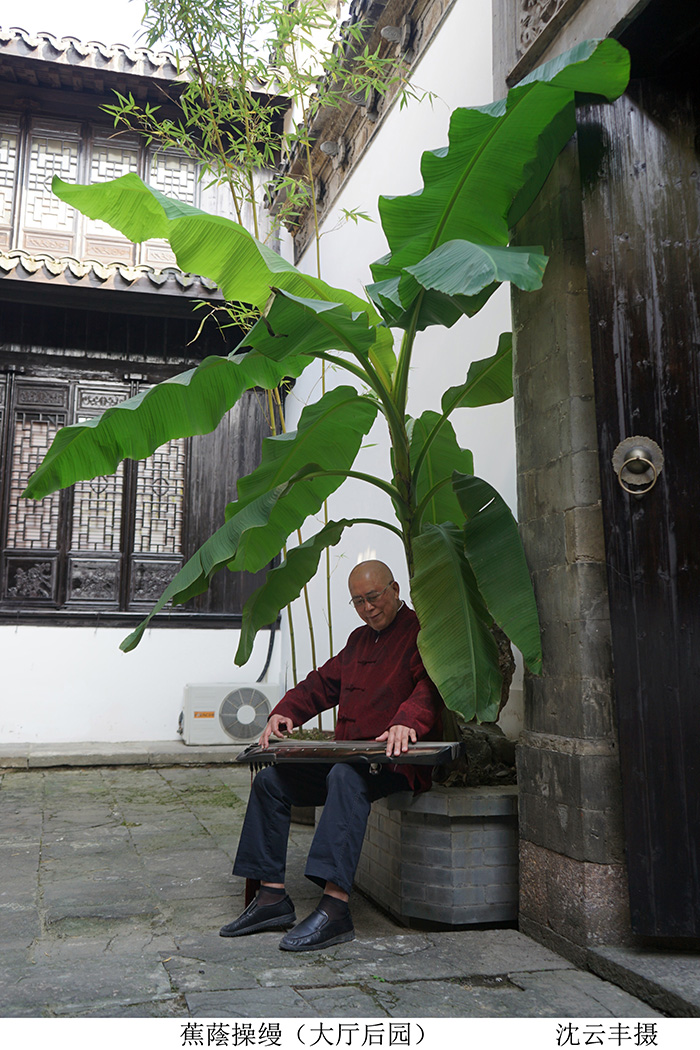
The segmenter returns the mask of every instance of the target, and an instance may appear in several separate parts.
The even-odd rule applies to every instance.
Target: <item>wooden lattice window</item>
[[[97,378],[63,370],[60,378],[38,366],[22,374],[0,373],[0,620],[39,619],[43,622],[132,620],[150,608],[181,565],[223,521],[225,504],[235,497],[237,479],[256,467],[267,426],[258,393],[251,391],[227,415],[214,433],[168,443],[143,462],[124,461],[114,475],[87,480],[37,502],[20,499],[28,478],[39,465],[59,427],[93,417],[144,388],[146,381],[106,375]],[[220,573],[207,592],[157,621],[167,625],[195,620],[223,627],[238,619],[246,599],[263,579],[262,574]]]
[[[196,165],[193,160],[176,150],[157,151],[136,134],[120,134],[116,140],[110,126],[31,115],[21,118],[9,112],[0,112],[0,251],[18,247],[33,255],[46,253],[58,257],[70,256],[104,262],[146,263],[155,266],[174,265],[175,258],[167,242],[154,240],[136,246],[103,221],[88,219],[52,194],[52,179],[55,174],[69,182],[103,182],[134,171],[155,187],[188,203],[198,204],[199,190]]]
[[[173,441],[144,462],[123,462],[114,475],[78,482],[71,491],[52,494],[38,503],[21,499],[21,492],[61,426],[94,416],[137,392],[138,384],[113,380],[61,379],[21,376],[10,382],[3,376],[0,391],[3,403],[3,468],[1,476],[3,565],[0,599],[4,608],[135,611],[154,601],[182,563],[187,453],[185,441]]]

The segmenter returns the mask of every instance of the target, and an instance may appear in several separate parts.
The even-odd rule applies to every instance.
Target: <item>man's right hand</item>
[[[294,728],[292,720],[287,717],[273,714],[270,718],[259,740],[259,744],[264,748],[268,748],[270,737],[272,734],[281,739]]]

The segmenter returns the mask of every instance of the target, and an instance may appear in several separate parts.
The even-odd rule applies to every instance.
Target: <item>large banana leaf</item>
[[[240,666],[244,665],[250,657],[257,632],[262,628],[274,622],[282,610],[300,595],[304,587],[316,573],[322,552],[328,547],[338,543],[345,528],[355,523],[353,518],[328,522],[320,532],[288,552],[285,561],[268,572],[265,583],[249,598],[244,608],[239,645],[233,662]]]
[[[247,505],[242,512],[224,524],[203,544],[178,572],[148,615],[128,637],[121,643],[120,648],[126,653],[136,647],[153,617],[171,600],[176,604],[181,604],[207,589],[211,577],[228,563],[235,554],[241,539],[248,530],[257,530],[265,526],[276,503],[288,490],[292,482],[280,486],[267,492]]]
[[[302,413],[297,431],[264,439],[260,466],[238,482],[239,499],[226,507],[226,520],[234,519],[249,504],[277,486],[295,477],[300,480],[272,508],[265,528],[248,532],[238,547],[231,554],[228,566],[232,571],[245,570],[255,572],[265,567],[282,549],[288,537],[298,529],[309,516],[318,512],[326,498],[342,484],[356,457],[364,437],[371,427],[377,412],[377,404],[350,387],[339,387],[330,391],[317,402],[307,406]]]
[[[451,412],[459,407],[475,407],[499,403],[513,395],[512,366],[512,333],[501,333],[498,348],[493,357],[474,362],[470,366],[465,382],[446,391],[441,401],[442,415],[427,412],[421,417],[422,425],[416,432],[413,422],[410,429],[411,450],[411,466],[414,486],[418,485],[418,503],[432,485],[425,486],[423,461],[431,454],[436,460],[428,466],[433,485],[441,477],[452,477],[452,471],[457,469],[455,454],[456,438],[452,437],[442,451],[432,453],[433,443],[440,435]],[[461,520],[462,514],[461,508],[452,493],[448,496],[442,491],[440,506],[443,512],[434,507],[426,520],[434,522]],[[473,474],[473,467],[468,466],[469,460],[463,459],[462,474]],[[420,529],[421,521],[416,520],[415,528]]]
[[[540,289],[547,260],[542,248],[535,249],[528,247],[500,247],[474,244],[465,240],[453,240],[442,244],[415,265],[406,268],[406,272],[414,277],[423,288],[442,292],[449,296],[473,296],[493,283],[508,281],[525,291]]]
[[[362,441],[374,422],[378,409],[376,402],[348,386],[340,386],[330,390],[317,401],[306,406],[301,414],[297,430],[265,438],[262,443],[262,456],[260,466],[238,482],[238,501],[226,509],[227,517],[231,516],[235,508],[256,498],[264,492],[289,479],[308,462],[318,464],[321,470],[349,470],[356,457]],[[332,491],[342,482],[343,478],[329,477],[326,483]],[[306,513],[315,513],[320,504]]]
[[[440,291],[422,288],[414,277],[407,272],[399,276],[391,275],[387,278],[366,286],[367,293],[379,310],[387,325],[397,328],[405,329],[415,324],[417,330],[421,331],[433,325],[450,328],[463,316],[472,317],[478,312],[499,287],[498,283],[492,283],[474,295],[449,295]],[[420,292],[421,300],[419,315],[416,320],[413,305],[416,297]],[[377,274],[377,266],[373,265],[373,271]]]
[[[481,721],[493,720],[498,712],[502,681],[498,666],[498,652],[490,627],[493,619],[486,608],[465,555],[462,530],[450,522],[429,526],[413,541],[414,573],[411,582],[411,597],[421,625],[417,643],[425,666],[448,707],[459,712],[468,720],[476,716]]]
[[[521,652],[530,670],[539,674],[542,660],[538,617],[530,576],[515,520],[510,510],[496,490],[481,478],[454,473],[453,488],[466,518],[464,529],[464,549],[481,594],[493,618]]]
[[[274,294],[263,315],[243,340],[246,345],[279,362],[290,355],[315,354],[331,350],[346,351],[359,356],[367,356],[377,337],[377,328],[369,324],[366,311],[354,311],[343,304],[300,298],[282,290],[273,289]]]
[[[343,304],[352,310],[367,313],[370,324],[377,324],[381,320],[371,302],[344,289],[334,288],[320,279],[304,273],[251,235],[244,227],[224,217],[210,214],[163,194],[149,186],[132,172],[110,182],[87,185],[68,184],[55,175],[52,184],[53,192],[61,199],[90,217],[103,220],[136,242],[156,237],[168,239],[181,269],[215,280],[227,300],[247,303],[263,311],[273,287],[303,298],[310,298]],[[395,366],[391,334],[383,328],[378,330],[369,354],[374,366],[386,378],[393,373]]]
[[[168,239],[182,270],[215,280],[226,299],[248,303],[262,310],[268,300],[271,286],[278,287],[297,295],[343,303],[355,310],[374,312],[367,301],[343,289],[334,288],[318,278],[303,273],[271,249],[255,239],[245,228],[225,217],[210,214],[163,194],[146,184],[133,172],[109,182],[86,185],[68,184],[56,176],[52,183],[53,192],[62,200],[91,218],[105,221],[133,241],[138,242],[155,237]]]
[[[420,308],[416,324],[418,331],[435,324],[450,328],[462,315],[472,316],[480,309],[501,283],[508,281],[525,291],[540,289],[547,260],[541,249],[480,245],[464,240],[453,240],[442,244],[414,266],[406,267],[400,276],[392,276],[367,286],[367,292],[387,322],[397,327],[406,328],[414,323],[413,303],[421,295]],[[375,274],[382,272],[382,265],[375,264],[372,269]],[[388,273],[393,273],[389,260]]]
[[[274,389],[287,377],[297,377],[312,358],[299,356],[280,365],[255,352],[219,357],[208,357],[196,367],[169,379],[105,411],[101,416],[59,430],[43,462],[31,477],[23,496],[37,500],[52,492],[81,480],[113,473],[124,458],[143,459],[151,455],[155,449],[167,441],[212,431],[245,390],[258,386],[267,389]]]
[[[474,362],[470,365],[465,383],[448,389],[443,395],[441,402],[442,412],[447,415],[457,408],[466,407],[479,407],[503,402],[513,396],[513,385],[512,332],[501,333],[496,353],[492,357]]]
[[[421,520],[415,523],[416,530],[420,530],[421,522],[429,522],[435,524],[446,521],[461,520],[462,511],[451,485],[453,471],[458,470],[462,473],[473,473],[473,457],[472,452],[459,446],[453,427],[448,421],[444,422],[431,441],[423,457],[421,454],[441,417],[437,412],[427,411],[409,425],[410,443],[410,459],[417,506],[422,507]],[[415,467],[420,456],[421,466],[416,474]],[[447,482],[440,489],[435,488],[442,482]],[[423,501],[429,496],[429,501],[423,506]]]
[[[153,616],[170,600],[175,605],[183,604],[206,589],[212,576],[221,569],[257,571],[265,567],[283,548],[288,537],[322,506],[324,499],[342,484],[376,415],[377,404],[348,387],[337,387],[303,410],[297,431],[264,439],[261,465],[239,482],[239,500],[226,507],[226,523],[213,534],[176,575],[149,614],[121,646],[127,652],[137,645]]]
[[[531,204],[546,179],[554,159],[575,129],[574,92],[593,92],[612,99],[624,92],[629,76],[629,55],[615,40],[585,41],[564,55],[541,66],[531,76],[510,91],[506,99],[481,108],[457,109],[451,118],[448,147],[424,153],[421,166],[423,189],[408,196],[380,198],[380,216],[391,252],[371,267],[375,281],[384,283],[396,277],[401,281],[395,292],[404,310],[402,327],[413,323],[411,304],[418,310],[418,328],[425,327],[426,294],[406,268],[414,268],[444,243],[460,239],[482,245],[506,246],[510,229]],[[440,317],[449,304],[437,308],[433,302],[430,310]],[[450,308],[459,305],[453,297]]]

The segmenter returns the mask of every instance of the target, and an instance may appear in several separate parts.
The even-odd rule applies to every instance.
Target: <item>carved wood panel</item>
[[[134,245],[106,223],[81,216],[53,194],[51,185],[54,174],[68,182],[105,181],[133,172],[145,173],[146,180],[159,189],[188,203],[197,204],[199,193],[196,166],[190,158],[175,150],[155,153],[136,135],[121,136],[115,141],[111,135],[111,128],[35,117],[24,127],[13,113],[0,113],[0,251],[19,247],[32,254],[44,253],[58,257],[70,256],[108,262],[173,264],[175,259],[167,243],[158,241]]]
[[[158,598],[188,555],[222,523],[225,504],[235,497],[236,479],[257,465],[265,424],[254,392],[230,413],[217,433],[195,440],[195,470],[190,470],[189,442],[181,439],[164,446],[142,462],[124,461],[113,475],[78,482],[73,488],[36,502],[20,499],[29,477],[43,459],[59,426],[95,417],[139,390],[140,380],[95,379],[42,377],[39,369],[34,377],[0,375],[0,453],[0,519],[0,610],[44,611],[75,610],[145,611]],[[239,613],[255,579],[224,573],[209,593],[187,605],[185,614]],[[3,405],[10,406],[3,425]]]

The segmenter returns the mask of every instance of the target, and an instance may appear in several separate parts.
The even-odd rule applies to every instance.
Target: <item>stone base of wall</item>
[[[520,927],[523,932],[568,958],[578,966],[585,966],[587,950],[593,946],[605,944],[628,945],[635,943],[630,924],[626,870],[624,864],[602,864],[576,860],[524,840],[520,844]]]
[[[457,926],[516,920],[518,908],[518,850],[517,787],[447,788],[436,786],[431,791],[415,797],[409,793],[400,793],[373,804],[355,884],[364,893],[390,913],[403,920],[419,919]]]

